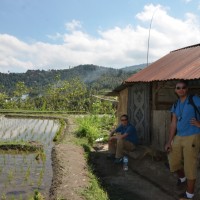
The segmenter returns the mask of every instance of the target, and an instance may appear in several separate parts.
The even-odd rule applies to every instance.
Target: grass
[[[8,175],[8,181],[10,184],[13,179],[14,177],[14,172],[11,170],[9,170]]]
[[[44,200],[44,198],[41,193],[40,194],[37,190],[36,192],[35,190],[34,195],[31,199],[30,197],[29,200]]]
[[[105,191],[101,185],[100,181],[99,180],[95,175],[93,172],[93,168],[91,163],[90,162],[90,155],[92,147],[91,146],[86,138],[74,138],[73,141],[75,144],[83,147],[85,152],[85,157],[87,161],[88,167],[88,168],[89,186],[85,189],[82,191],[80,191],[81,195],[87,200],[109,200],[109,198],[106,191]]]
[[[17,110],[11,109],[0,109],[0,113],[4,114],[13,113],[24,114],[22,113],[27,114],[87,114],[87,112],[83,111],[47,111],[31,110],[19,110],[15,109]]]
[[[59,118],[60,127],[58,131],[56,133],[53,139],[54,142],[58,142],[61,138],[61,137],[63,134],[64,128],[65,130],[66,121],[65,120],[61,118],[60,120]]]
[[[78,128],[76,132],[76,136],[81,138],[85,138],[84,137],[88,139],[88,142],[91,146],[95,141],[95,140],[99,138],[103,138],[103,140],[107,140],[108,138],[108,131],[110,131],[115,121],[115,119],[113,116],[107,115],[100,116],[96,115],[89,115],[91,116],[87,116],[80,118],[77,119]]]
[[[109,198],[106,192],[101,186],[98,179],[97,178],[93,173],[92,170],[90,170],[89,175],[90,181],[89,186],[86,190],[85,189],[82,193],[86,200],[109,200]]]
[[[17,151],[32,152],[41,151],[43,150],[43,146],[40,144],[33,144],[28,142],[22,141],[24,142],[16,142],[13,141],[9,142],[1,142],[0,145],[0,150],[7,151]]]
[[[89,180],[89,184],[88,188],[83,191],[82,190],[82,194],[86,200],[109,200],[108,194],[107,193],[103,188],[99,180],[95,175],[93,171],[92,163],[90,161],[90,155],[92,146],[97,138],[102,137],[107,138],[109,132],[115,121],[115,118],[111,116],[102,116],[100,117],[96,115],[92,115],[90,116],[86,116],[77,120],[78,129],[75,133],[77,137],[74,141],[76,144],[80,145],[84,148],[85,152],[85,156],[87,160],[88,166]]]

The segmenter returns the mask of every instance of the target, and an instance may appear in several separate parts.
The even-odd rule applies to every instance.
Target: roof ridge
[[[200,46],[200,43],[197,44],[188,46],[178,49],[172,51],[169,53],[175,52],[181,50],[188,49],[189,48],[193,48],[199,46]]]

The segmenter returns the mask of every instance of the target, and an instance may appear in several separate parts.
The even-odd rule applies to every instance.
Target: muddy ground
[[[184,187],[180,188],[176,187],[176,176],[170,173],[166,165],[166,158],[165,156],[158,161],[148,154],[141,158],[134,158],[129,156],[129,170],[124,172],[121,164],[116,165],[113,161],[106,158],[107,152],[107,146],[99,144],[97,149],[96,147],[91,155],[91,161],[94,165],[94,171],[99,178],[103,186],[107,192],[110,200],[176,200],[178,197],[185,189]],[[87,165],[84,156],[84,152],[81,147],[74,145],[70,142],[75,125],[71,119],[69,125],[66,131],[66,136],[63,143],[55,146],[52,153],[54,177],[53,177],[52,186],[50,190],[50,200],[84,200],[80,192],[87,187],[89,183],[88,178]],[[198,177],[195,194],[195,200],[200,200],[200,173],[198,173]]]

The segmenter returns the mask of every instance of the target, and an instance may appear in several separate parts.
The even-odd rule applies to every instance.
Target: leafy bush
[[[91,115],[87,116],[80,118],[77,119],[78,126],[78,130],[76,131],[76,135],[79,137],[85,137],[87,138],[89,143],[92,145],[96,139],[101,138],[107,138],[108,134],[108,132],[111,128],[113,125],[115,121],[115,117],[110,115],[104,115],[100,116],[96,115]]]
[[[98,99],[96,99],[92,102],[91,106],[90,111],[92,114],[103,114],[105,113],[110,114],[114,114],[115,112],[114,104],[112,102],[108,101],[102,101]]]

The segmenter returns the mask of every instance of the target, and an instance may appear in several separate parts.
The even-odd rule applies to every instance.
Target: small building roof
[[[128,84],[123,84],[122,82],[122,84],[115,88],[110,92],[109,92],[104,96],[117,96],[119,92],[127,87],[126,85]]]
[[[137,82],[145,82],[162,81],[173,80],[182,79],[189,80],[196,79],[200,79],[200,44],[190,46],[186,47],[176,50],[173,51],[161,58],[142,70],[135,74],[130,77],[124,81],[124,84],[132,83]]]

